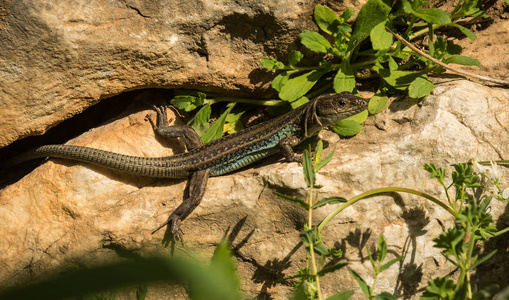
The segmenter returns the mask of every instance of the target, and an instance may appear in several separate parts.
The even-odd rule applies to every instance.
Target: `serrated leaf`
[[[333,295],[325,299],[328,300],[347,300],[351,298],[352,295],[353,297],[354,292],[350,290],[348,291],[344,291]]]
[[[355,27],[351,38],[348,44],[348,51],[352,50],[358,45],[367,37],[368,37],[372,29],[379,24],[387,21],[388,17],[391,7],[386,4],[381,0],[368,0],[367,4],[364,4],[359,13],[357,19],[355,23]]]
[[[227,116],[230,112],[234,106],[236,104],[231,104],[220,116],[207,130],[203,135],[201,139],[204,144],[216,139],[220,138],[223,134],[225,121]]]
[[[323,31],[331,35],[335,32],[339,23],[336,14],[330,8],[320,5],[316,5],[314,9],[314,17],[315,21],[322,31]]]
[[[475,41],[477,37],[473,32],[466,28],[458,24],[454,23],[450,23],[449,26],[452,26],[458,28],[462,33],[473,41]]]
[[[321,255],[326,256],[328,254],[328,250],[323,243],[323,242],[320,241],[315,243],[314,248],[315,252]]]
[[[300,61],[303,57],[303,55],[300,51],[294,50],[292,50],[289,55],[288,57],[288,61],[289,65],[295,65],[300,62]]]
[[[393,40],[393,35],[387,31],[385,27],[386,23],[382,22],[374,27],[373,28],[370,33],[370,39],[374,50],[383,50],[388,49],[392,46]]]
[[[317,273],[318,276],[322,276],[326,274],[331,273],[340,269],[348,265],[348,263],[338,263],[334,265],[329,267],[324,268],[318,272]]]
[[[356,280],[361,288],[362,292],[366,295],[365,296],[369,298],[371,295],[371,289],[367,284],[355,271],[351,270],[349,270],[354,279]]]
[[[275,69],[280,69],[284,68],[284,64],[272,58],[265,58],[261,60],[260,63],[263,67],[270,70]]]
[[[300,206],[306,209],[307,211],[309,208],[309,204],[302,200],[296,197],[294,197],[282,194],[275,192],[275,196],[276,195],[284,199],[292,202],[295,203]]]
[[[379,268],[379,272],[381,272],[387,269],[395,263],[403,259],[404,257],[405,256],[400,256],[386,263]]]
[[[444,277],[438,277],[428,282],[428,286],[427,286],[425,291],[421,297],[421,299],[427,300],[450,299],[454,299],[455,290],[457,285],[453,281],[448,278]]]
[[[302,162],[304,173],[305,179],[308,187],[314,186],[315,182],[315,175],[313,166],[309,151],[305,150],[304,149],[303,156],[303,162]]]
[[[421,98],[426,96],[429,95],[432,91],[434,87],[433,83],[427,79],[423,77],[418,77],[409,85],[408,89],[408,93],[411,98]]]
[[[378,113],[382,111],[386,108],[388,100],[388,97],[380,94],[375,94],[369,101],[368,106],[368,110],[369,114],[373,115]]]
[[[289,101],[293,101],[305,95],[316,83],[322,76],[329,71],[325,69],[320,69],[318,70],[314,70],[294,78],[289,79],[286,83],[281,89],[279,96],[282,100]]]
[[[375,295],[375,299],[382,300],[396,300],[397,298],[391,294],[387,292],[383,292],[377,295]]]
[[[311,230],[305,230],[299,234],[299,236],[305,247],[309,248],[309,247],[315,243],[315,235],[313,231]]]
[[[467,65],[476,66],[480,68],[481,68],[481,65],[478,59],[460,55],[448,55],[443,60],[443,62],[449,64],[449,63],[453,63],[463,65]]]
[[[355,87],[356,81],[350,66],[350,62],[346,59],[341,62],[340,68],[334,78],[334,89],[336,93],[344,92],[344,91],[348,92],[352,92]]]
[[[330,197],[324,198],[317,202],[311,207],[314,209],[323,206],[327,204],[332,204],[343,203],[347,201],[345,198],[336,196],[332,196],[334,197]]]
[[[331,44],[330,43],[325,37],[318,33],[314,31],[308,30],[306,30],[298,35],[300,39],[302,44],[307,48],[312,51],[324,53],[328,53],[328,49],[332,48]]]

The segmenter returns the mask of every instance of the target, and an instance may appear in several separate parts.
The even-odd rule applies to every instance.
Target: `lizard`
[[[367,108],[367,101],[348,92],[321,95],[301,106],[283,115],[204,144],[198,134],[188,125],[170,126],[165,108],[153,106],[157,116],[156,122],[147,114],[147,119],[151,124],[155,133],[165,138],[183,138],[188,152],[163,157],[142,157],[126,155],[88,147],[63,144],[41,146],[24,153],[8,162],[9,167],[33,159],[46,157],[61,158],[92,164],[139,176],[161,178],[189,178],[187,197],[170,215],[166,221],[151,232],[154,233],[167,225],[172,235],[178,236],[180,223],[199,205],[204,194],[209,176],[221,176],[279,152],[283,154],[286,160],[300,162],[301,158],[294,154],[293,148],[325,127],[332,125],[341,120],[361,112]]]

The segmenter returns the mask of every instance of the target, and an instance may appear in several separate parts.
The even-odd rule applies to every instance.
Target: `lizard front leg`
[[[202,141],[198,135],[191,126],[183,125],[168,125],[173,120],[168,120],[165,108],[157,107],[155,106],[153,107],[157,114],[157,122],[154,122],[150,115],[146,115],[146,119],[151,123],[154,130],[156,132],[161,136],[167,138],[175,138],[179,137],[183,138],[186,145],[188,151],[192,149],[197,148],[203,145]]]
[[[297,137],[293,136],[289,136],[280,140],[279,145],[280,148],[286,160],[290,162],[298,162],[302,163],[302,158],[296,155],[293,150],[292,148],[298,145],[299,144],[299,140]]]

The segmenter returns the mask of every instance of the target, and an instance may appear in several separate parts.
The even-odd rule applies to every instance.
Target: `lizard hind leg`
[[[203,197],[206,187],[210,172],[209,168],[204,170],[194,172],[189,180],[187,193],[188,197],[184,199],[182,203],[176,208],[165,222],[155,229],[152,233],[154,233],[168,224],[168,229],[171,234],[175,237],[180,237],[179,227],[181,223],[200,203]]]

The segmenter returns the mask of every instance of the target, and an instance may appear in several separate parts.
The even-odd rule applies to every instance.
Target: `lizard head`
[[[369,102],[364,99],[356,96],[348,92],[342,92],[340,93],[322,95],[315,98],[314,111],[315,117],[320,124],[324,127],[332,125],[341,120],[361,112],[367,108]]]

